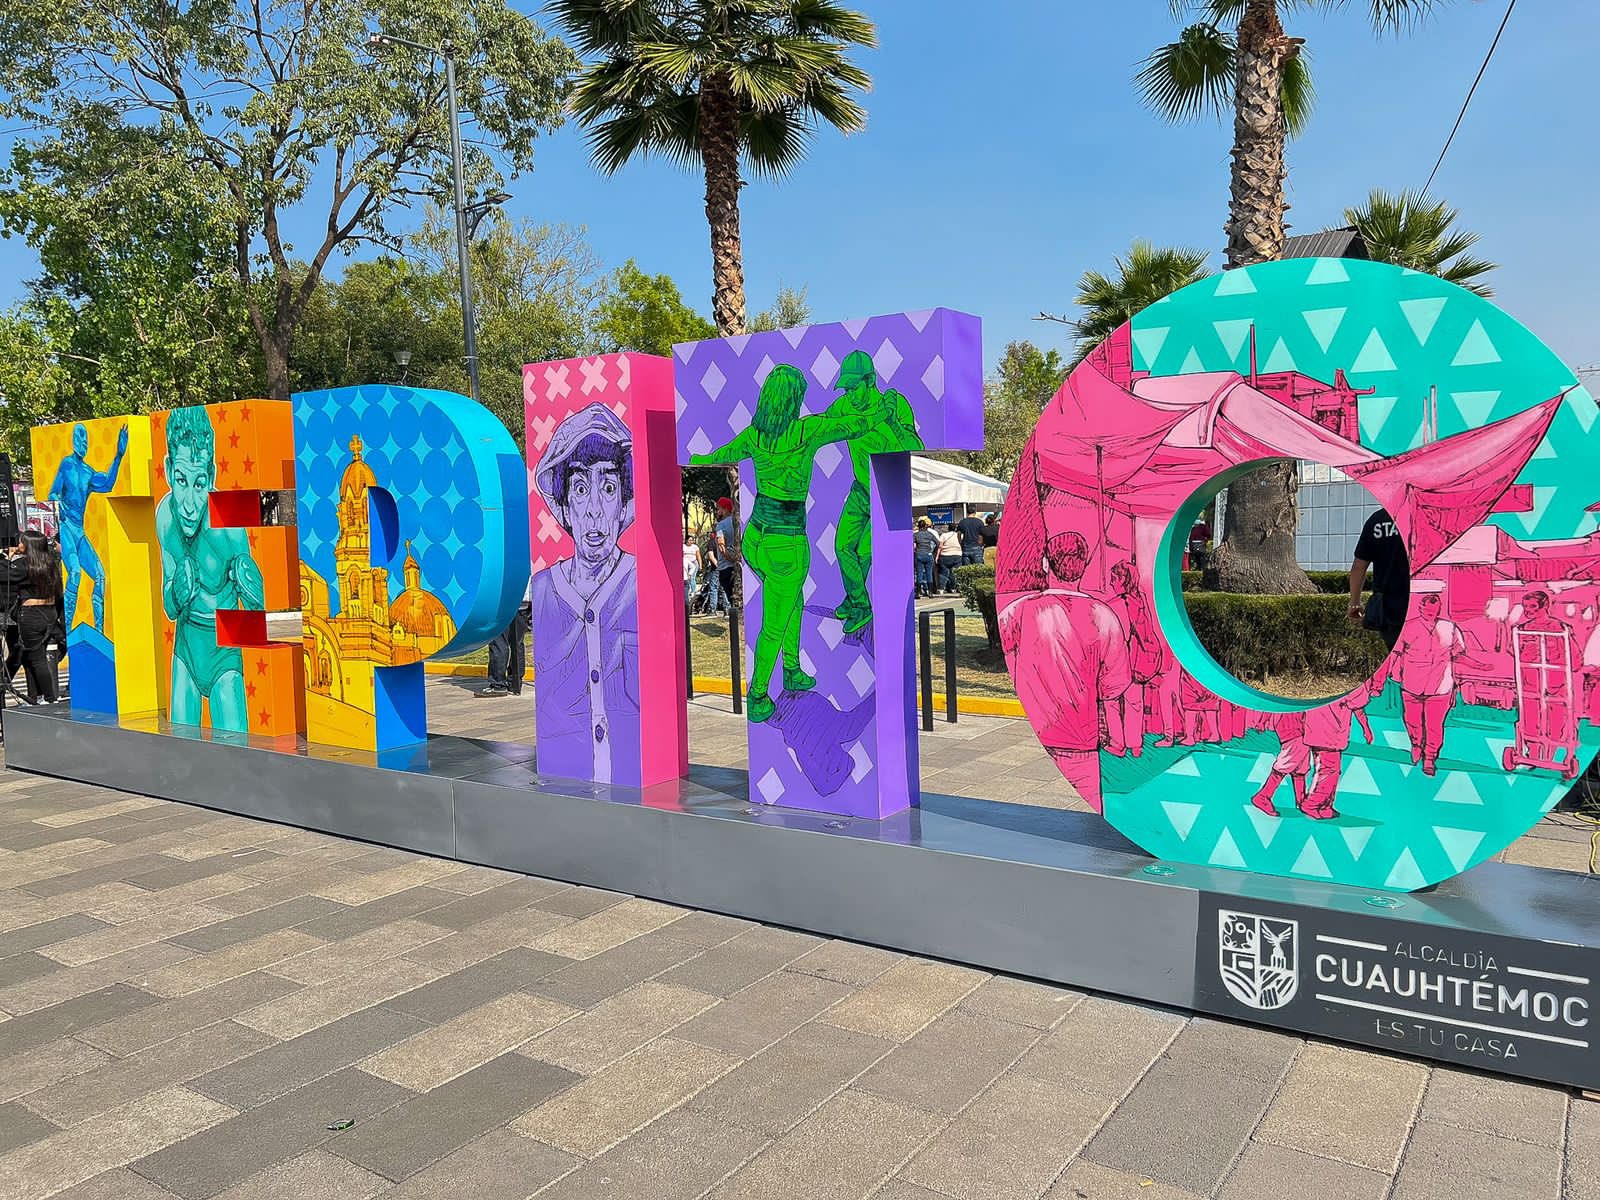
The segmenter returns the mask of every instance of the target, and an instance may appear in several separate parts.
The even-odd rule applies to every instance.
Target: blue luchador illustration
[[[108,493],[113,489],[128,446],[128,430],[125,424],[119,432],[116,451],[110,468],[98,472],[87,461],[89,438],[87,427],[79,422],[72,433],[72,453],[63,457],[57,469],[48,499],[57,504],[61,553],[66,572],[64,610],[69,626],[74,619],[81,574],[88,574],[92,585],[93,622],[96,629],[104,629],[105,572],[98,554],[85,533],[84,523],[89,497],[95,493]]]

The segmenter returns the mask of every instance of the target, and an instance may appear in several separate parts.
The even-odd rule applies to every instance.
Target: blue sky
[[[779,284],[808,285],[816,319],[827,320],[944,305],[982,316],[989,363],[1012,338],[1066,346],[1065,330],[1030,319],[1041,309],[1066,312],[1079,273],[1105,266],[1135,238],[1220,250],[1227,195],[1229,129],[1215,122],[1169,128],[1141,106],[1130,81],[1140,58],[1176,30],[1163,0],[1104,5],[1075,0],[856,0],[879,23],[880,49],[861,58],[875,78],[866,132],[847,139],[823,132],[805,163],[781,183],[752,182],[742,201],[747,285],[752,311],[769,302]],[[1592,0],[1540,0],[1519,6],[1434,186],[1483,237],[1478,250],[1503,266],[1491,278],[1499,302],[1575,367],[1600,361],[1600,221],[1600,158],[1588,140],[1600,7]],[[1290,146],[1290,223],[1301,233],[1324,227],[1373,188],[1421,186],[1505,9],[1502,0],[1457,0],[1408,37],[1374,39],[1356,0],[1340,12],[1293,14],[1289,31],[1306,39],[1318,85],[1319,103],[1308,133]],[[699,178],[664,163],[638,163],[607,180],[590,167],[580,131],[569,125],[545,141],[536,171],[511,183],[510,213],[583,225],[608,266],[634,256],[646,270],[674,275],[691,303],[710,312],[710,259]],[[36,264],[25,245],[0,241],[0,303],[14,299]]]

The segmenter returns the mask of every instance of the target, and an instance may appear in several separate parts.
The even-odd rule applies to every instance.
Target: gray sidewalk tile
[[[132,1170],[188,1200],[203,1200],[262,1170],[337,1136],[326,1126],[347,1119],[361,1123],[412,1095],[404,1089],[348,1068],[198,1133],[132,1163]]]
[[[1114,1170],[1079,1158],[1073,1161],[1044,1196],[1044,1200],[1202,1200],[1196,1193],[1159,1183],[1139,1174]],[[1252,1199],[1259,1200],[1279,1195],[1280,1187],[1275,1186],[1272,1190]]]
[[[724,997],[741,990],[757,980],[781,968],[820,944],[821,940],[810,935],[762,926],[756,926],[661,975],[661,982]]]
[[[1298,1045],[1294,1039],[1249,1028],[1196,1020],[1185,1029],[1116,1110],[1083,1153],[1088,1160],[1207,1195],[1219,1185],[1265,1111]]]
[[[1568,1093],[1563,1089],[1439,1067],[1433,1070],[1422,1105],[1420,1118],[1520,1140],[1559,1148],[1564,1138],[1569,1102]]]
[[[1384,1200],[1392,1178],[1387,1173],[1317,1156],[1279,1145],[1252,1143],[1218,1194],[1218,1200],[1259,1200],[1263,1197],[1292,1191],[1295,1200]]]
[[[0,988],[4,988],[28,981],[60,969],[63,965],[36,952],[29,951],[10,955],[0,959]]]
[[[258,1005],[298,990],[301,985],[264,972],[254,972],[223,983],[145,1008],[136,1013],[101,1025],[80,1035],[80,1039],[116,1055],[128,1055],[144,1048],[238,1014]]]
[[[0,1102],[7,1102],[81,1073],[87,1072],[111,1061],[110,1056],[70,1037],[59,1037],[20,1053],[0,1058]]]
[[[528,988],[570,963],[570,959],[526,948],[515,948],[401,994],[387,1001],[386,1007],[438,1024],[508,993]]]
[[[1429,1074],[1426,1067],[1347,1048],[1307,1042],[1296,1059],[1255,1135],[1257,1139],[1392,1174],[1414,1118]]]
[[[272,1038],[228,1021],[221,1021],[161,1043],[99,1068],[70,1077],[26,1096],[28,1106],[60,1125],[70,1125],[154,1091],[180,1083],[237,1060],[272,1043]]]
[[[938,1117],[882,1098],[848,1090],[835,1097],[711,1191],[707,1200],[767,1200],[781,1195],[786,1200],[837,1200],[865,1196],[894,1173],[941,1123]]]
[[[349,907],[309,921],[296,927],[301,931],[328,941],[342,940],[402,919],[413,917],[444,906],[460,898],[451,893],[422,885]]]
[[[1428,1121],[1418,1122],[1395,1180],[1391,1200],[1518,1200],[1557,1200],[1561,1190],[1561,1161],[1547,1148]],[[1569,1197],[1580,1194],[1569,1182]]]
[[[507,882],[418,913],[418,919],[455,931],[463,931],[489,918],[532,905],[537,901],[552,894],[546,881],[529,879]]]
[[[906,955],[877,947],[838,940],[829,940],[789,964],[784,969],[790,972],[809,975],[854,987],[864,986],[904,959]]]
[[[341,910],[343,906],[319,897],[299,895],[274,905],[203,927],[170,939],[174,943],[201,953],[209,953],[268,932],[297,927],[316,919]]]
[[[1089,997],[1078,1004],[1018,1062],[1017,1071],[1058,1082],[1073,1084],[1098,1094],[1119,1097],[1129,1091],[1184,1027],[1188,1019],[1184,1015],[1099,997]]]
[[[79,913],[25,926],[0,934],[0,958],[37,950],[80,935],[108,928],[108,924],[85,914]]]
[[[384,1200],[523,1200],[578,1165],[581,1160],[532,1139],[504,1130],[494,1130],[432,1164],[390,1191]]]
[[[711,1116],[679,1109],[559,1180],[538,1197],[544,1200],[695,1200],[762,1148],[767,1140],[753,1132]]]
[[[710,1085],[688,1104],[691,1108],[775,1138],[793,1126],[893,1049],[897,1043],[818,1022],[808,1023]]]
[[[1033,1200],[1047,1188],[1101,1122],[1112,1101],[1068,1088],[1034,1076],[1008,1074],[931,1140],[900,1174],[908,1181],[946,1193],[958,1200]]]
[[[285,1042],[273,1044],[228,1066],[209,1071],[192,1082],[191,1088],[239,1109],[254,1108],[275,1097],[291,1092],[431,1027],[423,1020],[379,1006],[360,1011]]]
[[[1000,1076],[1041,1036],[1038,1030],[982,1017],[958,1010],[946,1014],[903,1043],[858,1080],[855,1088],[937,1113],[954,1115]]]
[[[160,867],[181,865],[181,860],[159,854],[144,854],[73,871],[21,886],[21,890],[42,898],[57,896],[85,889],[96,884],[124,880],[142,870],[153,870]]]
[[[504,1124],[577,1081],[581,1077],[553,1065],[507,1053],[420,1096],[414,1096],[381,1115],[333,1139],[328,1145],[328,1151],[393,1180],[403,1180],[495,1127]]]
[[[391,1182],[322,1150],[312,1150],[259,1172],[219,1194],[215,1200],[367,1200],[391,1189]]]
[[[1005,976],[995,976],[988,979],[960,1002],[960,1008],[969,1012],[1047,1031],[1059,1024],[1085,997],[1084,993],[1033,981]]]
[[[59,1126],[19,1102],[0,1104],[0,1156],[18,1148],[43,1139],[59,1131]]]
[[[159,1003],[159,997],[122,984],[116,984],[0,1023],[0,1060],[64,1036],[77,1033]]]
[[[578,1007],[589,1008],[643,980],[652,978],[701,953],[703,948],[696,943],[680,940],[675,932],[683,922],[678,921],[563,968],[529,988],[540,994]]]
[[[851,990],[845,985],[814,977],[777,972],[728,997],[676,1029],[673,1035],[744,1058],[754,1055],[841,1000]]]

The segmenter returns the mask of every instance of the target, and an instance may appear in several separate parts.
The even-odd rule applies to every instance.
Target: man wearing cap
[[[872,454],[924,449],[924,443],[916,431],[914,413],[902,394],[893,389],[885,393],[878,390],[874,365],[868,353],[857,350],[849,353],[841,365],[834,388],[843,392],[841,410],[865,424],[865,431],[848,441],[854,479],[837,525],[835,549],[845,595],[836,612],[846,632],[855,632],[870,622],[872,614],[866,585],[872,556],[871,535],[870,465]]]
[[[608,407],[595,402],[558,426],[538,465],[535,482],[554,516],[573,539],[575,552],[533,576],[531,588],[534,639],[536,722],[540,771],[566,777],[636,785],[640,778],[640,720],[638,698],[638,620],[635,558],[617,545],[619,536],[633,521],[632,435]]]

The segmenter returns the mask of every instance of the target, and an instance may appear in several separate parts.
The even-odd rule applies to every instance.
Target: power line
[[[1493,39],[1486,55],[1467,93],[1455,122],[1421,191],[1421,195],[1426,195],[1461,125],[1474,94],[1486,71],[1499,43],[1510,16],[1516,5],[1516,0],[1510,0],[1505,14]]]

